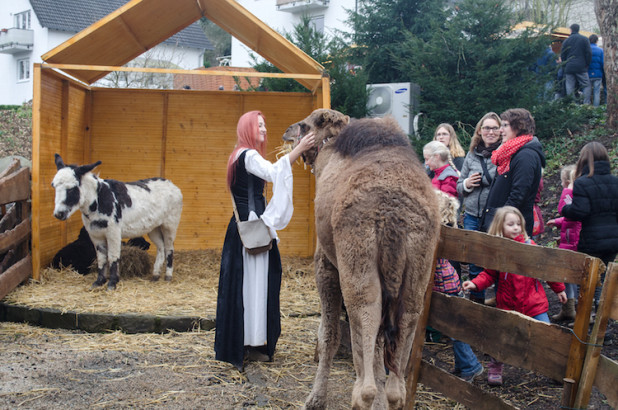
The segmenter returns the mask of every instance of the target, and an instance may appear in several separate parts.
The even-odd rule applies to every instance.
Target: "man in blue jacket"
[[[591,61],[591,48],[589,40],[584,36],[578,33],[580,28],[578,24],[572,24],[570,27],[571,31],[571,35],[563,42],[561,52],[561,59],[565,64],[566,91],[567,95],[573,95],[577,85],[581,88],[584,95],[584,104],[591,104],[591,86],[587,71]]]
[[[598,38],[597,34],[592,34],[589,38],[591,49],[591,61],[588,69],[588,73],[591,84],[592,85],[593,101],[594,106],[600,106],[600,96],[601,86],[604,76],[604,50],[597,46]]]

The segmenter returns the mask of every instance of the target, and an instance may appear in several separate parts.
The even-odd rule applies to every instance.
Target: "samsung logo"
[[[404,93],[404,92],[408,91],[408,89],[404,87],[405,88],[401,88],[395,91],[396,94]]]

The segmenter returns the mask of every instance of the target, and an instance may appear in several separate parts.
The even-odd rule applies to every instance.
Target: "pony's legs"
[[[312,390],[305,403],[305,409],[321,409],[326,408],[328,379],[334,355],[338,351],[340,340],[340,320],[342,297],[337,269],[329,262],[321,251],[318,244],[315,260],[316,280],[321,303],[321,321],[318,334],[318,343],[317,350],[319,362]]]
[[[177,226],[171,226],[162,225],[161,230],[163,237],[166,268],[165,277],[165,281],[171,281],[173,273],[174,244],[175,235],[176,235]]]
[[[155,261],[153,269],[153,273],[152,280],[155,281],[159,280],[161,267],[164,261],[165,244],[162,232],[160,226],[151,231],[148,235],[157,248]]]
[[[98,275],[96,281],[92,284],[91,288],[99,287],[107,282],[106,273],[107,267],[107,248],[106,244],[104,240],[93,240],[93,244],[95,248],[97,257],[97,269]]]

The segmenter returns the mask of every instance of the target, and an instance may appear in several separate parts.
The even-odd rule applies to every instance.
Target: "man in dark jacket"
[[[591,104],[591,84],[588,75],[588,67],[591,61],[591,48],[589,39],[579,33],[579,24],[572,24],[570,27],[571,31],[571,35],[563,42],[561,52],[561,59],[565,64],[566,91],[567,95],[573,95],[577,85],[582,89],[584,96],[584,104]]]
[[[539,140],[533,136],[535,129],[534,119],[526,109],[517,108],[508,110],[501,114],[503,143],[492,155],[492,162],[497,165],[497,172],[490,189],[484,214],[481,218],[481,230],[487,232],[497,208],[508,205],[516,207],[523,214],[526,224],[527,235],[532,236],[534,221],[533,209],[542,175],[542,170],[546,162],[542,146]]]

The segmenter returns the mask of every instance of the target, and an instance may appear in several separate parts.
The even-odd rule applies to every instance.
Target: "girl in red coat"
[[[433,172],[432,184],[435,188],[456,198],[458,197],[457,188],[457,182],[459,178],[459,173],[453,164],[448,147],[438,141],[432,141],[425,145],[423,149],[423,154],[426,167]]]
[[[466,290],[476,291],[485,289],[496,281],[496,306],[501,309],[515,311],[547,323],[551,323],[547,313],[549,305],[545,291],[538,279],[516,274],[486,269],[479,274],[474,280],[464,282],[462,286]],[[535,244],[528,236],[525,229],[525,221],[523,216],[517,208],[510,206],[504,206],[497,210],[487,233],[511,239],[521,243]],[[489,366],[488,381],[489,385],[502,385],[502,363],[492,360]],[[564,283],[547,282],[563,304],[567,302]]]

